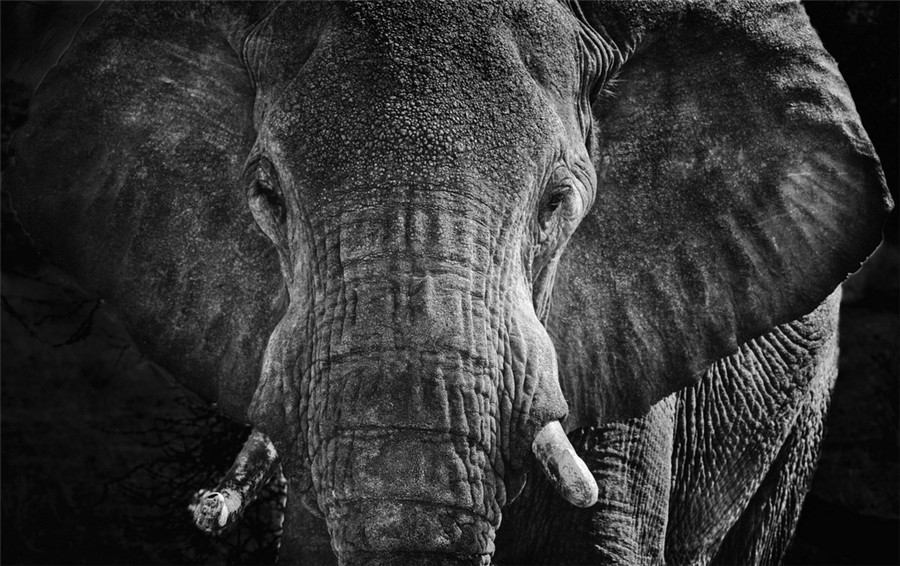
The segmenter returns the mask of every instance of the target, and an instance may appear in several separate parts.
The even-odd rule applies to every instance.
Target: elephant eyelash
[[[572,187],[562,187],[551,192],[541,206],[538,217],[538,221],[541,232],[546,236],[550,230],[552,221],[556,216],[556,212],[564,205],[572,190]]]
[[[270,209],[278,222],[284,222],[286,215],[286,207],[283,199],[276,191],[261,180],[258,179],[253,182],[252,196],[264,199]]]
[[[546,211],[551,212],[555,212],[564,201],[568,192],[569,191],[557,191],[550,196],[544,206]]]
[[[248,196],[258,203],[255,207],[266,211],[279,225],[286,220],[286,208],[285,201],[276,187],[278,186],[277,175],[272,164],[265,157],[260,156],[248,162],[246,175],[250,180],[249,185]]]

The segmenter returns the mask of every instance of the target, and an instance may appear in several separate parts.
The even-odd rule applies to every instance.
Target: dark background
[[[797,564],[900,564],[900,526],[898,520],[900,481],[900,433],[898,429],[898,407],[900,400],[900,338],[898,272],[898,216],[896,207],[885,228],[886,242],[845,287],[841,316],[841,348],[840,373],[834,392],[822,454],[811,493],[807,497],[793,546],[785,562]],[[898,37],[900,30],[897,2],[805,2],[806,9],[826,48],[834,56],[853,96],[863,123],[878,152],[893,198],[897,202],[900,123],[898,116]]]
[[[249,430],[217,416],[211,408],[173,383],[137,351],[112,314],[101,302],[85,296],[72,281],[43,263],[19,229],[4,194],[2,225],[2,380],[0,400],[0,559],[5,564],[180,564],[272,563],[278,526],[271,520],[283,503],[283,484],[275,483],[235,529],[216,539],[194,529],[186,507],[196,489],[213,487],[239,449]],[[899,564],[900,436],[897,429],[900,398],[900,324],[898,320],[898,227],[896,210],[886,228],[886,243],[845,288],[841,327],[841,372],[836,387],[820,464],[787,560],[791,564]],[[864,124],[879,153],[895,200],[898,186],[898,29],[898,2],[808,2],[807,12],[850,87]],[[17,66],[12,54],[53,26],[52,7],[2,1],[2,102],[3,168],[15,158],[7,152],[10,134],[25,120],[34,75]]]

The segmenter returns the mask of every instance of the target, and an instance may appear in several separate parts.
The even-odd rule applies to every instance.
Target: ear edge
[[[247,74],[220,23],[181,15],[181,5],[155,10],[146,3],[122,3],[96,12],[37,92],[29,121],[16,136],[17,162],[10,172],[16,205],[30,234],[51,259],[118,307],[143,351],[231,417],[243,422],[259,376],[258,360],[278,315],[282,283],[276,256],[250,215],[238,180],[253,137],[252,111],[254,93]],[[213,297],[217,295],[234,308],[222,309]],[[197,100],[215,100],[215,104],[199,108]],[[231,277],[231,271],[241,271],[243,278]],[[150,44],[166,47],[151,53]]]

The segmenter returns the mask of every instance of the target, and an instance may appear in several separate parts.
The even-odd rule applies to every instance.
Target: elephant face
[[[709,366],[745,342],[812,311],[876,247],[889,201],[878,162],[835,64],[824,51],[799,4],[746,2],[536,2],[378,2],[112,3],[91,15],[34,98],[28,124],[16,133],[16,165],[4,183],[28,232],[49,257],[118,307],[143,350],[187,385],[272,438],[291,482],[291,496],[327,520],[334,548],[344,563],[401,560],[488,562],[501,507],[517,496],[534,449],[559,491],[576,505],[590,505],[598,495],[592,478],[561,430],[595,426],[646,413],[651,404],[696,382]]]
[[[489,554],[501,506],[517,495],[534,435],[548,423],[566,417],[553,346],[541,320],[561,249],[593,202],[596,181],[586,145],[591,125],[587,95],[598,66],[584,44],[578,21],[563,6],[497,6],[477,4],[458,11],[431,4],[378,3],[370,5],[338,5],[322,16],[328,22],[303,62],[277,85],[259,85],[256,142],[245,173],[250,210],[277,249],[291,304],[268,342],[261,382],[249,415],[253,424],[272,436],[280,454],[299,470],[311,470],[311,481],[298,489],[315,495],[331,526],[338,553],[367,550]],[[262,56],[247,61],[253,75],[268,77],[291,63]],[[293,23],[301,17],[298,6],[284,5],[271,18]],[[534,43],[533,36],[554,38],[550,45]]]

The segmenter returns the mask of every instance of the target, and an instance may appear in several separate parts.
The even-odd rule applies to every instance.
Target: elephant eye
[[[550,196],[548,200],[545,205],[545,211],[553,212],[557,210],[564,200],[565,196],[562,192],[557,192]]]
[[[259,223],[274,223],[278,225],[283,224],[286,218],[286,205],[280,190],[280,185],[274,167],[267,159],[262,157],[250,163],[247,173],[248,181],[248,196],[251,208]]]
[[[539,222],[541,230],[545,232],[549,229],[552,222],[558,210],[566,205],[572,191],[572,187],[562,187],[555,190],[547,197],[542,206],[539,215]]]
[[[260,180],[255,180],[253,184],[251,198],[262,200],[270,211],[272,215],[279,223],[283,223],[286,217],[286,208],[283,198],[271,187]]]

